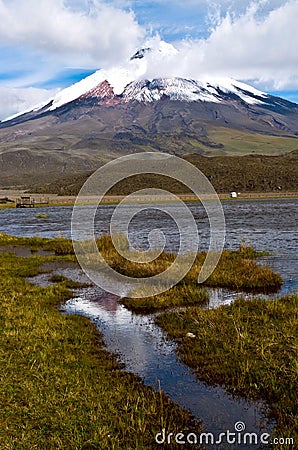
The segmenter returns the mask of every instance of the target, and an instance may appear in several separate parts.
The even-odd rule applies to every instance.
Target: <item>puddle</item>
[[[210,432],[218,434],[227,430],[234,430],[234,423],[241,421],[245,423],[247,432],[261,433],[265,432],[271,433],[273,429],[273,423],[268,424],[265,415],[265,407],[260,403],[251,403],[241,399],[236,399],[220,387],[211,387],[202,382],[198,381],[193,371],[181,362],[175,352],[176,344],[166,339],[161,329],[155,325],[153,315],[147,316],[135,315],[118,303],[118,297],[108,293],[96,286],[91,286],[87,288],[75,290],[74,297],[63,305],[63,310],[68,313],[75,314],[81,314],[88,317],[95,323],[102,334],[108,351],[116,354],[119,361],[125,364],[126,370],[136,373],[142,378],[145,384],[150,385],[157,389],[161,388],[172,400],[191,411],[192,415],[199,419],[202,419],[204,428]],[[64,266],[51,263],[42,266],[43,270],[53,269],[54,273],[62,275],[75,281],[84,282],[90,281],[85,274],[74,264],[68,264]],[[46,277],[51,278],[52,274],[42,274],[28,280],[39,285],[45,285]]]

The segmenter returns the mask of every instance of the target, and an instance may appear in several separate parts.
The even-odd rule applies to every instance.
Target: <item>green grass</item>
[[[271,136],[263,134],[259,134],[246,131],[239,130],[222,127],[209,127],[208,132],[209,138],[214,142],[218,144],[223,144],[226,155],[235,155],[239,156],[253,153],[272,156],[290,152],[298,149],[297,139],[283,136]],[[215,154],[214,152],[209,149],[207,151],[211,156]],[[217,150],[218,154],[221,155],[220,150]]]
[[[208,295],[204,287],[219,287],[254,293],[264,293],[277,292],[280,288],[282,284],[282,278],[268,267],[261,266],[256,263],[255,259],[264,253],[254,251],[253,247],[240,245],[239,249],[235,251],[225,251],[223,252],[218,265],[213,273],[202,285],[198,286],[197,278],[206,256],[204,252],[197,254],[194,265],[190,271],[181,282],[169,290],[153,297],[133,298],[127,298],[121,299],[121,303],[127,308],[136,313],[148,313],[169,308],[202,305],[208,300]],[[170,263],[174,260],[175,255],[169,254],[164,254],[153,263],[141,265],[140,272],[137,264],[128,262],[121,258],[115,257],[115,253],[110,249],[104,254],[112,267],[116,270],[121,270],[125,275],[136,276],[141,273],[144,276],[151,276],[166,269]],[[140,288],[141,294],[144,295],[145,291]]]
[[[0,210],[3,209],[15,208],[15,204],[13,203],[3,203],[5,204],[0,204]]]
[[[237,130],[227,130],[221,127],[212,130],[212,140],[218,143],[222,143],[224,147],[216,148],[205,146],[195,141],[185,152],[185,159],[200,169],[210,181],[217,193],[227,193],[231,191],[241,192],[268,193],[282,193],[297,192],[298,154],[298,138],[282,138],[277,136],[259,135]],[[174,179],[156,174],[142,174],[128,177],[114,185],[108,193],[110,195],[126,195],[140,189],[156,187],[178,194],[191,193],[186,186]],[[58,194],[63,195],[77,195],[85,182],[92,173],[85,173],[75,176],[71,175],[44,185],[27,186],[29,190],[33,192]],[[59,196],[55,200],[59,205]],[[205,156],[200,155],[202,150]],[[43,183],[42,179],[39,183]]]
[[[258,265],[255,260],[257,256],[261,256],[264,253],[257,252],[250,246],[241,245],[237,251],[224,251],[214,272],[203,285],[203,287],[220,287],[251,292],[265,293],[278,291],[282,284],[282,278],[268,267]],[[194,265],[181,283],[170,292],[174,295],[166,295],[167,300],[162,295],[141,300],[135,300],[136,308],[140,311],[160,309],[176,306],[185,306],[188,302],[192,305],[204,302],[207,294],[202,290],[197,290],[197,278],[206,256],[206,252],[201,252],[196,255]],[[175,254],[163,252],[160,256],[150,263],[144,263],[132,262],[120,255],[115,249],[110,236],[103,236],[97,240],[98,248],[109,265],[115,270],[125,275],[135,277],[149,277],[162,272],[168,268],[176,258]],[[0,245],[24,245],[30,247],[33,252],[39,249],[47,250],[60,257],[69,260],[75,260],[74,250],[71,240],[65,238],[45,239],[39,237],[25,238],[19,238],[0,233]],[[128,251],[128,242],[124,236],[119,235],[116,238],[123,251]],[[133,299],[123,301],[128,308],[133,309]],[[132,253],[136,257],[137,251]]]
[[[283,283],[280,276],[267,267],[258,265],[255,259],[264,253],[256,252],[251,246],[240,245],[237,251],[223,251],[218,265],[213,273],[204,283],[202,287],[220,287],[248,292],[261,293],[277,292]],[[181,282],[167,293],[141,299],[122,299],[123,304],[128,308],[137,312],[150,312],[171,307],[201,304],[206,301],[207,295],[204,289],[198,289],[197,282],[198,275],[206,256],[206,252],[201,252],[196,255],[193,267]],[[115,249],[110,236],[103,236],[97,240],[98,248],[109,265],[115,270],[125,275],[139,278],[153,276],[166,270],[176,258],[175,254],[163,252],[160,256],[150,263],[144,263],[132,262],[120,255]],[[0,245],[24,245],[30,247],[33,252],[39,249],[47,250],[62,258],[75,261],[74,249],[71,240],[62,237],[54,239],[43,239],[38,237],[28,238],[21,238],[0,234]],[[124,236],[119,235],[116,238],[123,251],[128,251],[128,242]],[[135,257],[137,252],[132,252]]]
[[[66,277],[62,275],[55,274],[50,277],[50,281],[54,283],[59,283],[69,289],[87,288],[88,287],[92,285],[89,283],[83,283],[71,280]]]
[[[24,277],[37,275],[41,263],[49,259],[45,257],[22,258],[6,253],[0,255],[0,405],[0,448],[4,450],[52,450],[67,449],[71,450],[94,449],[155,449],[154,437],[163,427],[175,432],[191,429],[190,416],[171,402],[160,392],[156,392],[142,384],[138,377],[124,372],[113,356],[104,350],[101,336],[88,319],[81,316],[61,314],[58,308],[71,294],[60,279],[54,286],[42,288],[31,285],[25,281]]]
[[[43,261],[75,259],[72,242],[66,239],[17,238],[1,234],[0,245],[26,245],[34,249],[40,248],[52,251],[54,256],[22,258],[7,254],[0,254],[0,323],[1,329],[0,342],[1,378],[0,443],[4,449],[87,449],[91,448],[116,449],[154,449],[154,434],[164,428],[171,430],[189,429],[189,416],[159,393],[143,386],[136,377],[123,372],[113,357],[103,350],[100,336],[88,320],[82,317],[61,315],[57,307],[71,295],[67,287],[73,288],[63,276],[53,277],[54,286],[41,288],[29,285],[23,278],[37,274]],[[195,368],[198,376],[211,384],[221,384],[235,394],[268,401],[271,415],[277,419],[279,433],[292,433],[295,425],[294,398],[297,380],[297,363],[295,359],[297,348],[297,296],[270,301],[260,300],[249,301],[239,300],[230,306],[211,311],[203,311],[198,307],[208,299],[204,286],[224,287],[255,292],[266,292],[279,289],[282,282],[281,277],[268,268],[256,265],[255,258],[260,255],[251,248],[241,245],[237,251],[224,251],[217,268],[210,278],[199,288],[196,280],[206,255],[202,253],[197,254],[193,268],[177,286],[158,296],[140,299],[122,299],[125,306],[137,312],[147,312],[184,306],[178,310],[161,313],[156,322],[173,338],[177,340],[180,354],[185,363]],[[111,237],[105,236],[98,240],[97,244],[110,266],[126,275],[137,276],[150,276],[165,270],[173,261],[176,255],[164,253],[152,263],[142,264],[129,262],[119,255],[112,246]],[[120,236],[122,250],[128,250],[128,242]],[[186,333],[193,333],[195,338],[186,337]]]
[[[264,293],[277,292],[280,288],[282,284],[282,279],[279,274],[275,273],[268,267],[258,265],[254,258],[263,254],[261,253],[256,253],[251,247],[247,247],[240,246],[237,251],[225,251],[223,252],[218,265],[215,270],[205,283],[209,287],[219,287],[231,289],[238,291],[242,291],[256,293]]]
[[[51,252],[57,256],[66,256],[70,259],[75,260],[73,256],[74,252],[71,240],[62,237],[53,239],[43,238],[36,236],[28,238],[24,237],[11,236],[4,233],[0,233],[0,246],[7,246],[11,247],[16,246],[25,246],[31,249],[32,253],[42,249],[46,251]]]
[[[244,290],[250,292],[265,292],[276,291],[282,286],[282,280],[280,276],[272,271],[270,268],[258,265],[254,259],[262,254],[256,252],[250,247],[246,247],[240,246],[238,250],[234,251],[223,251],[218,265],[213,274],[204,282],[204,286],[213,287],[225,287],[238,290]],[[110,247],[102,251],[105,258],[111,267],[125,275],[137,277],[148,277],[160,273],[169,267],[175,259],[175,255],[163,252],[160,256],[150,263],[144,264],[135,263],[123,258]],[[192,268],[183,280],[190,284],[197,284],[198,275],[206,257],[206,252],[199,252],[196,257]]]
[[[271,300],[258,299],[250,301],[239,299],[229,306],[223,306],[215,310],[202,310],[197,307],[191,307],[178,311],[165,312],[156,318],[156,322],[167,332],[168,336],[175,339],[178,343],[178,351],[183,361],[188,365],[194,368],[198,377],[210,384],[221,384],[229,391],[235,394],[254,399],[262,399],[268,402],[271,416],[277,420],[277,434],[286,437],[298,437],[295,430],[298,425],[298,419],[296,406],[298,385],[297,381],[298,321],[297,313],[298,309],[298,295],[292,295],[287,297]],[[190,332],[194,334],[196,338],[190,339],[185,335]]]
[[[43,213],[38,213],[40,214],[36,214],[35,217],[36,218],[48,218],[50,217],[49,214]]]
[[[135,313],[140,313],[145,314],[150,313],[171,308],[195,305],[201,305],[206,303],[208,299],[208,295],[205,289],[201,288],[196,284],[191,284],[183,282],[178,285],[161,294],[152,297],[136,298],[125,298],[120,300],[123,305],[128,309],[133,311]]]

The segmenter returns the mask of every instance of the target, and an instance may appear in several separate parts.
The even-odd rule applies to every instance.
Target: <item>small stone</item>
[[[186,337],[193,338],[197,337],[196,336],[196,335],[190,332],[189,331],[186,335]]]

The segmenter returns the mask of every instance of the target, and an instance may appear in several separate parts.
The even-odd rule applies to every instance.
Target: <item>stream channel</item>
[[[266,420],[266,406],[259,402],[250,402],[235,398],[220,387],[211,387],[198,380],[191,369],[184,365],[176,355],[176,344],[168,340],[160,329],[154,323],[154,315],[145,316],[133,314],[119,304],[117,297],[104,291],[96,286],[92,285],[87,288],[74,290],[74,297],[63,306],[65,312],[82,314],[94,321],[102,334],[107,350],[117,355],[118,360],[124,363],[126,370],[136,373],[143,379],[144,383],[157,389],[161,388],[172,400],[191,411],[192,415],[203,421],[204,428],[217,436],[222,432],[229,430],[233,433],[235,423],[240,421],[244,423],[247,431],[257,433],[272,432],[274,425]],[[225,248],[234,249],[241,243],[252,244],[256,250],[268,250],[274,253],[259,259],[259,264],[266,264],[282,275],[284,282],[278,296],[298,291],[297,251],[298,247],[297,214],[298,199],[281,199],[279,200],[240,200],[223,202],[227,231]],[[48,217],[37,219],[35,210],[15,210],[9,209],[0,211],[0,231],[11,235],[52,237],[61,236],[70,237],[71,207],[39,208],[38,212],[46,213]],[[164,232],[166,239],[166,249],[172,251],[177,250],[178,231],[173,220],[160,211],[154,213],[143,212],[134,217],[129,228],[130,240],[140,246],[146,249],[148,232],[157,228]],[[208,220],[201,205],[197,203],[190,203],[189,206],[196,220],[200,233],[200,245],[203,250],[208,248]],[[87,277],[76,264],[50,265],[46,269],[76,281],[88,282]],[[206,308],[214,308],[231,302],[241,294],[223,289],[209,289],[210,300]],[[98,208],[98,219],[96,223],[96,232],[100,235],[109,232],[109,222],[115,205],[103,205]],[[52,274],[41,274],[30,281],[41,285],[47,285]],[[255,445],[238,446],[234,448],[259,448]],[[126,289],[123,285],[123,297],[126,293]],[[82,239],[84,231],[82,223]],[[249,294],[242,294],[248,298]],[[177,205],[170,206],[175,209]]]

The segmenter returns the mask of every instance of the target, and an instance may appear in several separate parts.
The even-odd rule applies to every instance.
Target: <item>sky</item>
[[[163,76],[187,76],[197,79],[209,77],[231,77],[264,91],[298,103],[298,0],[150,0],[0,0],[0,120],[43,102],[52,97],[55,93],[97,70],[113,68],[119,65],[124,66],[137,49],[148,46],[158,46],[164,42],[172,44],[176,50],[167,58],[151,60],[146,77]]]

